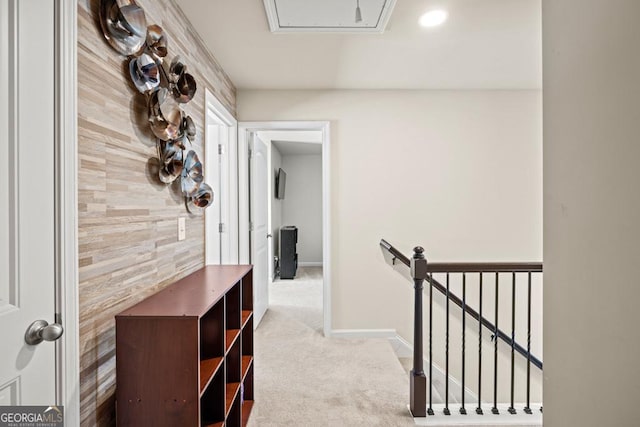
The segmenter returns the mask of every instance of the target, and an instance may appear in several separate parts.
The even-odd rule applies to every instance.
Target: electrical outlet
[[[178,219],[178,241],[183,241],[186,237],[186,219],[185,217],[181,217],[179,218]]]

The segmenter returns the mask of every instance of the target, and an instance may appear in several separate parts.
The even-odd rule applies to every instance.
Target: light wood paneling
[[[98,21],[98,0],[78,0],[78,128],[79,136],[78,204],[79,224],[81,384],[81,417],[83,426],[110,426],[115,424],[115,342],[114,315],[204,265],[204,219],[187,213],[177,186],[166,187],[157,180],[157,163],[150,159],[156,156],[155,140],[147,125],[145,97],[137,92],[129,80],[126,72],[127,60],[110,48],[103,38]],[[236,102],[235,87],[200,39],[173,0],[137,0],[146,12],[148,22],[162,25],[169,37],[169,61],[176,55],[181,56],[198,83],[196,97],[183,108],[195,121],[198,133],[193,146],[204,159],[203,141],[204,125],[204,94],[207,87],[235,116]],[[183,241],[177,241],[177,217],[187,216],[187,238]]]

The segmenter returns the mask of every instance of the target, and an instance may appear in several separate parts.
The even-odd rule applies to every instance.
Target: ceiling
[[[238,89],[539,89],[541,85],[541,0],[398,0],[384,34],[308,33],[270,33],[264,3],[259,0],[180,0],[179,4]],[[418,19],[425,12],[437,8],[448,10],[449,20],[441,27],[423,28],[418,25]],[[311,3],[325,0],[296,0]]]
[[[260,131],[256,133],[264,141],[273,143],[282,156],[291,155],[320,155],[322,152],[322,141],[323,135],[321,131]]]
[[[299,142],[289,141],[282,141],[272,140],[272,142],[278,150],[282,156],[295,155],[322,155],[322,144],[316,143]]]

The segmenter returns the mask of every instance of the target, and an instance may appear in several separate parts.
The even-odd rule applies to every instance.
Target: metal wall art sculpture
[[[177,55],[166,68],[165,58],[167,54],[167,37],[162,28],[156,24],[148,25],[143,9],[132,0],[101,0],[99,13],[102,30],[107,42],[120,54],[130,57],[128,68],[131,80],[138,91],[146,96],[148,105],[148,119],[151,130],[157,139],[158,158],[161,164],[159,180],[168,185],[180,178],[180,186],[188,210],[193,213],[200,213],[213,203],[213,189],[203,181],[203,167],[195,151],[187,149],[196,134],[196,128],[192,118],[184,113],[180,107],[193,99],[197,86],[194,77],[186,72],[187,67]]]

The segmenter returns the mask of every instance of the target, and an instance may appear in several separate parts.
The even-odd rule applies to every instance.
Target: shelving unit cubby
[[[116,404],[118,426],[210,426],[241,427],[246,426],[253,404],[253,290],[252,267],[245,265],[207,266],[176,282],[116,316],[116,371],[117,375]]]

